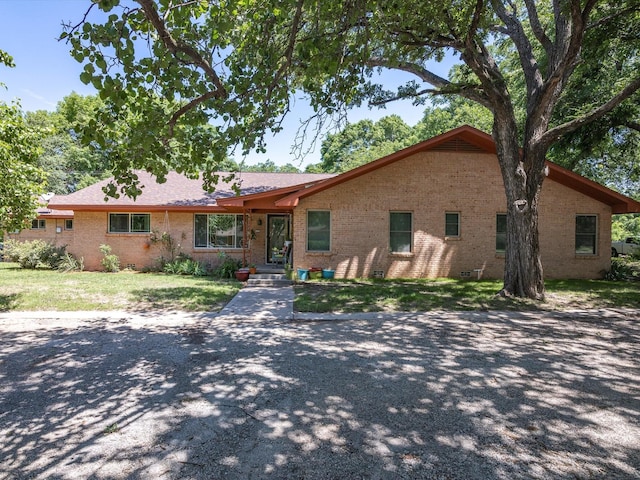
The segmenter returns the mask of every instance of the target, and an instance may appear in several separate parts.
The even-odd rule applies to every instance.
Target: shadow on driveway
[[[56,320],[0,319],[0,478],[108,479],[195,478],[295,478],[316,479],[397,478],[532,479],[565,478],[636,478],[640,477],[640,320],[637,315],[583,318],[559,314],[479,313],[447,313],[337,322],[223,321],[205,316],[177,314]]]

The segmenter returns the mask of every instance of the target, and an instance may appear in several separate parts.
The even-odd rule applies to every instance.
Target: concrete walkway
[[[236,295],[218,314],[215,318],[226,320],[245,320],[249,319],[258,320],[291,320],[294,318],[293,309],[294,293],[292,285],[275,287],[267,286],[247,286],[241,289]]]

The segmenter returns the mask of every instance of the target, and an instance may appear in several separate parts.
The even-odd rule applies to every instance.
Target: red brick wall
[[[504,257],[495,253],[496,214],[506,212],[503,184],[496,157],[487,154],[440,152],[426,152],[400,161],[302,200],[294,213],[294,266],[305,268],[314,266],[336,268],[336,277],[371,277],[375,271],[382,271],[386,277],[459,277],[461,272],[470,272],[473,278],[475,269],[482,269],[483,278],[503,278]],[[601,203],[547,179],[543,188],[540,211],[540,229],[542,258],[547,278],[596,278],[610,266],[610,209]],[[312,209],[326,209],[331,211],[331,251],[327,253],[306,252],[306,211]],[[574,254],[576,213],[598,214],[600,230],[598,256],[580,257]],[[393,254],[389,252],[389,211],[411,211],[413,215],[413,250],[411,254]],[[460,238],[445,238],[445,212],[460,212]]]

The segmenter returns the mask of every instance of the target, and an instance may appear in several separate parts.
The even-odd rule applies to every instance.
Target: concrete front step
[[[247,282],[247,286],[282,286],[291,285],[292,281],[286,278],[285,274],[277,273],[259,273],[250,275],[249,279]]]

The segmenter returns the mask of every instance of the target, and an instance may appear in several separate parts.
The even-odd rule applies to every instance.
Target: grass
[[[38,310],[72,311],[93,310],[132,310],[139,311],[150,310],[219,311],[237,292],[241,286],[240,282],[204,277],[182,276],[124,271],[119,273],[81,272],[62,273],[48,270],[24,270],[12,263],[0,263],[0,312]]]
[[[536,302],[524,299],[499,297],[495,294],[502,288],[502,281],[496,280],[475,281],[448,279],[432,280],[349,280],[315,281],[296,285],[295,309],[300,312],[341,312],[345,313],[368,312],[414,312],[440,310],[556,310],[610,308],[640,308],[640,284],[631,282],[620,282],[593,280],[549,280],[545,282],[547,294],[545,302]]]

